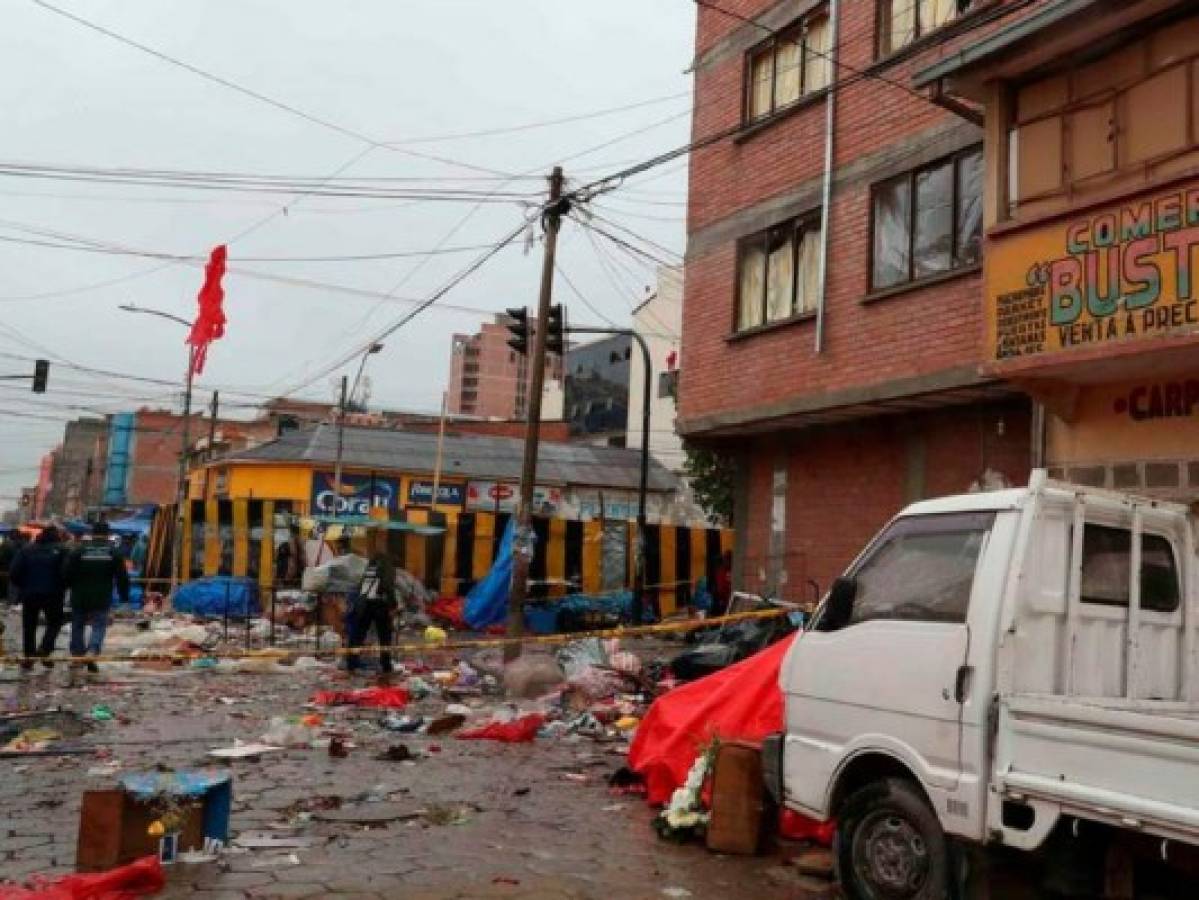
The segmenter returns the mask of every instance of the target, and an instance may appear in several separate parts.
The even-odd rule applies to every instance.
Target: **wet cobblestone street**
[[[288,750],[230,763],[234,784],[231,836],[298,823],[296,831],[275,830],[312,841],[309,847],[291,850],[253,850],[227,855],[221,862],[171,866],[166,898],[206,898],[355,896],[362,897],[687,897],[755,898],[797,895],[777,859],[719,857],[696,845],[678,846],[659,840],[649,827],[651,812],[639,798],[609,796],[606,777],[622,763],[621,746],[567,736],[521,745],[458,741],[453,738],[389,733],[376,726],[380,711],[344,709],[326,717],[349,724],[355,746],[340,760],[319,749]],[[7,710],[59,707],[85,715],[97,704],[111,708],[116,720],[96,723],[81,742],[92,752],[80,755],[0,759],[0,876],[18,880],[33,873],[73,871],[81,792],[113,785],[113,774],[87,774],[97,766],[120,764],[120,771],[211,766],[207,750],[261,737],[272,715],[299,714],[315,689],[329,687],[335,677],[330,671],[293,669],[286,674],[181,670],[160,671],[115,665],[88,679],[62,665],[21,675],[11,666],[0,671],[0,701]],[[418,757],[409,763],[377,759],[379,752],[401,742]],[[348,820],[360,813],[361,822],[320,820],[320,808],[337,805]],[[445,704],[429,700],[431,712]]]

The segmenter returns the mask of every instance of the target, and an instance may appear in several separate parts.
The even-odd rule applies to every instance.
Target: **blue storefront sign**
[[[310,507],[314,514],[369,515],[371,509],[379,508],[387,510],[389,514],[398,512],[400,489],[398,479],[356,474],[342,474],[340,496],[336,500],[334,472],[314,472]]]
[[[409,482],[407,501],[407,505],[424,506],[430,506],[433,493],[433,480],[422,480],[414,479]],[[438,506],[463,506],[466,498],[466,486],[462,484],[439,483],[438,488]]]

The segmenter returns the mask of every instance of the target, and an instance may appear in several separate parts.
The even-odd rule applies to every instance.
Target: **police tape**
[[[0,656],[0,664],[64,662],[74,665],[89,663],[195,663],[205,660],[277,662],[305,657],[318,659],[387,654],[398,655],[457,650],[466,651],[522,645],[558,645],[589,639],[624,639],[694,631],[740,622],[775,618],[791,614],[792,609],[780,607],[729,614],[716,617],[687,619],[633,627],[620,627],[544,635],[500,636],[454,640],[436,638],[388,645],[370,645],[324,649],[317,647],[266,647],[255,649],[163,653],[151,652],[59,657]]]

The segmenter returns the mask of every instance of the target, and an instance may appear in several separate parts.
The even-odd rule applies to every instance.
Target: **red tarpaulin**
[[[699,680],[675,689],[656,700],[639,726],[628,755],[629,768],[645,777],[648,801],[655,805],[666,804],[675,789],[682,785],[701,748],[715,736],[725,740],[759,741],[769,734],[783,730],[783,697],[778,682],[782,660],[793,639],[788,637],[743,661]]]

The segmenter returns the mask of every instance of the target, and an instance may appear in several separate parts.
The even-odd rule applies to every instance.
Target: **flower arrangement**
[[[704,807],[702,795],[705,782],[713,769],[720,742],[714,737],[697,757],[682,786],[675,790],[668,804],[652,823],[655,830],[661,838],[678,842],[704,837],[711,815]]]

